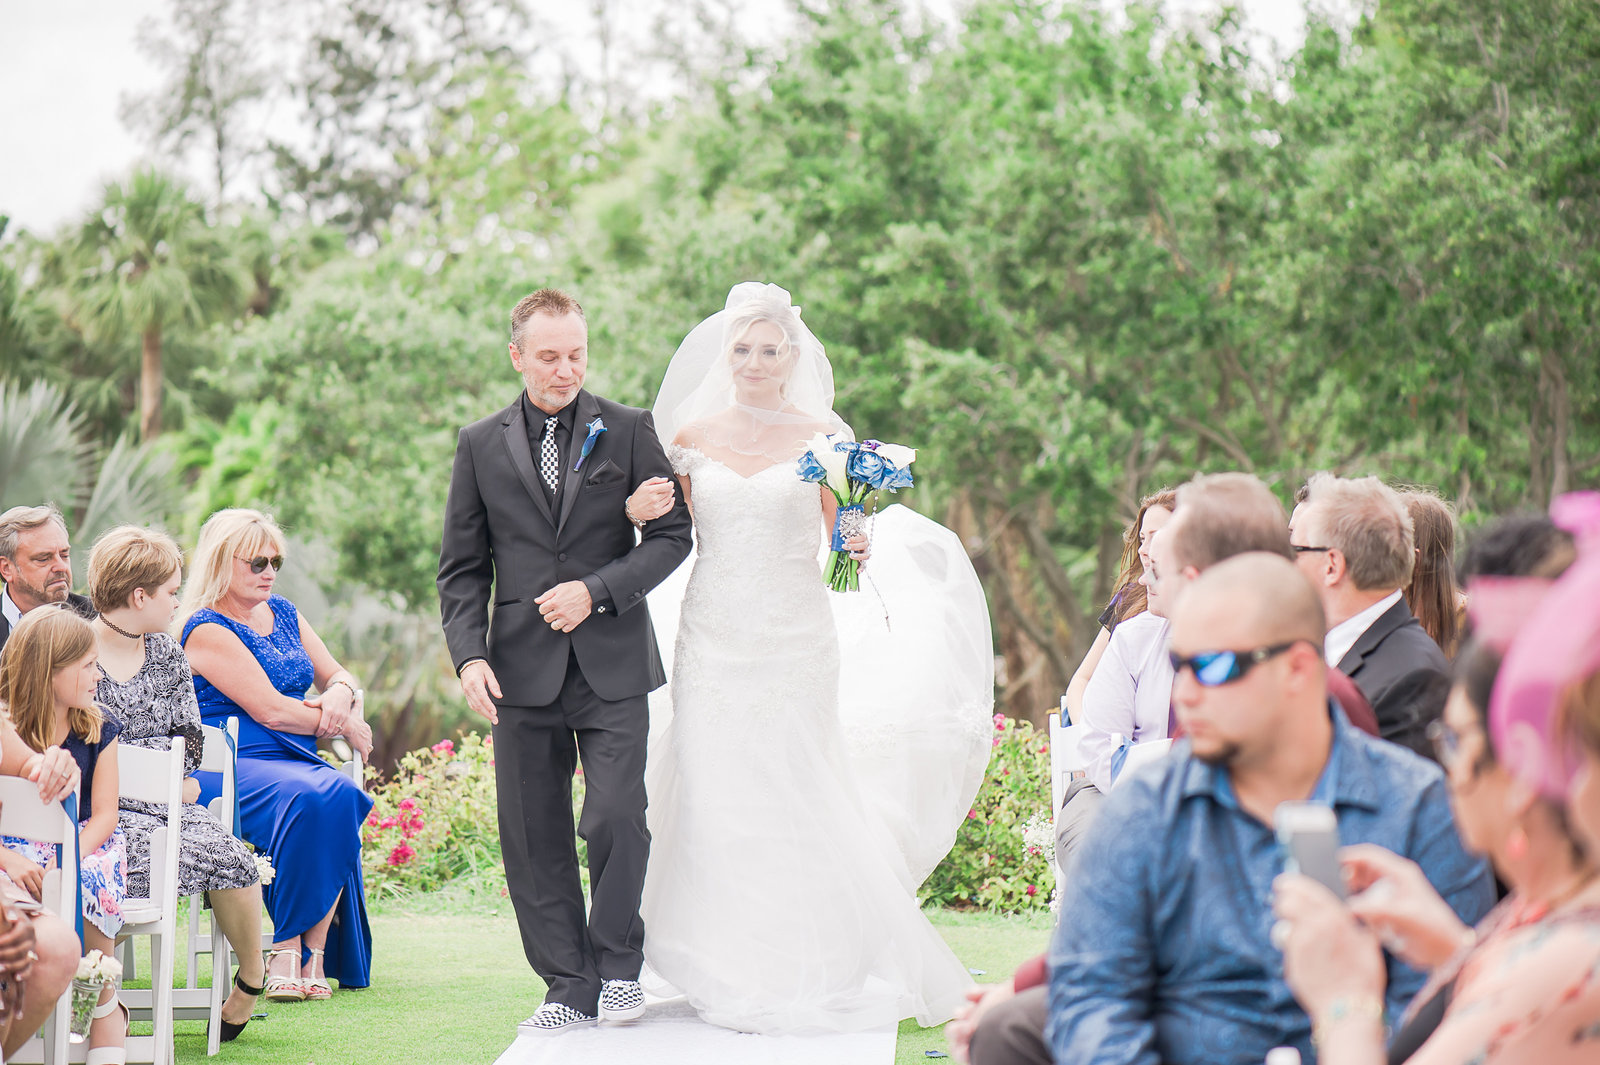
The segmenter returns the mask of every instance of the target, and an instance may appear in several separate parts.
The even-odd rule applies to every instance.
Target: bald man
[[[1269,941],[1271,883],[1284,868],[1271,823],[1278,804],[1295,799],[1322,802],[1333,808],[1342,843],[1375,842],[1415,861],[1464,922],[1475,923],[1494,902],[1493,884],[1486,863],[1467,854],[1457,836],[1442,775],[1436,766],[1406,750],[1359,732],[1328,699],[1323,644],[1326,628],[1320,600],[1292,563],[1276,554],[1248,553],[1215,564],[1196,577],[1172,610],[1173,707],[1186,734],[1169,755],[1114,790],[1085,841],[1051,951],[1047,1036],[1058,1065],[1198,1065],[1261,1061],[1274,1046],[1294,1046],[1311,1058],[1311,1025],[1283,982],[1281,956]],[[1388,959],[1388,1009],[1395,1018],[1423,983],[1423,974]]]

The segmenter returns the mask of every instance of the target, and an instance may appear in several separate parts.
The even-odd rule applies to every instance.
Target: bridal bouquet
[[[916,449],[874,440],[858,441],[818,434],[810,441],[810,448],[799,460],[799,475],[803,481],[823,484],[835,497],[839,506],[823,581],[834,591],[859,591],[859,562],[851,558],[844,545],[846,540],[865,529],[868,503],[876,510],[877,493],[881,490],[895,491],[912,486],[913,480],[909,468],[916,458]]]

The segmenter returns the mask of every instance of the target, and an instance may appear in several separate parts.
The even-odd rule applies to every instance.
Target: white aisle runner
[[[681,999],[666,1003],[652,1002],[644,1018],[630,1025],[579,1028],[553,1035],[520,1034],[495,1065],[819,1065],[893,1065],[897,1031],[891,1027],[864,1033],[774,1036],[741,1033],[707,1024]]]

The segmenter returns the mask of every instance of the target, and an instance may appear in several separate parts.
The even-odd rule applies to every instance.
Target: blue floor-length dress
[[[371,936],[364,896],[361,855],[361,826],[374,803],[356,784],[317,755],[315,737],[277,731],[259,723],[197,671],[194,683],[203,723],[222,728],[230,715],[240,719],[237,782],[242,836],[271,859],[276,875],[263,892],[277,942],[309,931],[339,900],[326,945],[325,971],[345,989],[370,985]],[[282,695],[302,700],[314,681],[314,667],[300,639],[298,612],[290,601],[275,594],[268,599],[276,627],[266,636],[211,609],[200,609],[186,621],[181,634],[185,643],[196,626],[208,623],[221,624],[238,636]],[[199,773],[203,805],[220,792],[220,775]],[[302,962],[310,956],[303,945]]]

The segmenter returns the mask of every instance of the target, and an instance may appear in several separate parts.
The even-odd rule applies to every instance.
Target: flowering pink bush
[[[1047,740],[1027,722],[1014,722],[1002,714],[994,714],[991,764],[975,801],[961,825],[953,848],[919,892],[926,902],[955,907],[977,907],[1012,912],[1046,908],[1054,881],[1047,854],[1023,839],[1022,828],[1031,818],[1050,816],[1049,758]]]
[[[476,733],[408,753],[388,780],[370,787],[375,804],[362,829],[366,891],[378,895],[434,890],[455,877],[474,871],[500,867],[491,747]]]
[[[368,785],[375,804],[362,827],[364,870],[367,892],[378,896],[435,890],[456,877],[481,873],[498,874],[502,864],[498,837],[492,737],[471,733],[409,752],[386,782]],[[574,820],[581,807],[584,786],[580,770],[573,784]],[[581,877],[587,878],[586,846],[578,840]]]

